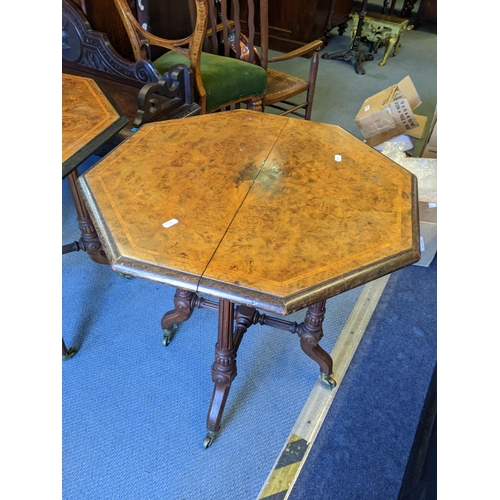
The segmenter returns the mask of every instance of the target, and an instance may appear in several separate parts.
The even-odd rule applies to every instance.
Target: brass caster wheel
[[[163,344],[165,347],[169,345],[175,332],[177,329],[177,324],[173,324],[170,329],[167,329],[163,330],[164,334],[163,339]]]
[[[126,279],[131,279],[134,277],[130,275],[129,275],[119,272],[118,273],[118,274],[121,278]]]
[[[335,380],[334,380],[332,376],[329,376],[323,373],[321,373],[320,376],[322,382],[330,388],[332,389],[336,387],[337,384]]]
[[[65,361],[73,357],[77,352],[77,350],[75,348],[71,347],[67,350],[66,355],[63,355],[62,357],[62,361]]]
[[[205,438],[202,445],[204,449],[205,449],[209,448],[215,439],[217,435],[217,433],[209,432]]]

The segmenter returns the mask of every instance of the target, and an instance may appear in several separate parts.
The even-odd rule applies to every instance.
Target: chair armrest
[[[288,60],[298,57],[306,55],[311,52],[315,50],[319,50],[323,46],[323,42],[320,40],[316,40],[305,45],[288,53],[284,54],[271,58],[269,58],[268,63],[270,63]]]

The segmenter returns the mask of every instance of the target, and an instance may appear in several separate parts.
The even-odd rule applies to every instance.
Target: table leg
[[[391,51],[395,46],[396,42],[396,37],[392,37],[385,41],[386,45],[385,52],[382,60],[379,64],[379,66],[384,66]]]
[[[164,346],[168,346],[172,339],[174,333],[177,328],[178,324],[190,318],[194,308],[191,302],[196,293],[181,289],[176,289],[174,297],[174,305],[175,309],[165,313],[161,321],[161,326],[164,332],[163,343]]]
[[[79,242],[63,246],[63,254],[68,252],[82,250],[87,252],[89,256],[94,262],[104,264],[109,264],[101,244],[91,220],[88,212],[81,198],[77,188],[77,182],[78,174],[75,168],[67,177],[74,203],[77,214],[77,219],[82,236]]]
[[[401,46],[401,37],[403,29],[402,31],[401,29],[399,33],[398,33],[396,41],[393,52],[393,56],[396,56],[400,46]]]
[[[233,341],[234,315],[234,303],[220,298],[219,305],[218,332],[218,340],[215,347],[215,360],[211,369],[212,375],[212,379],[215,385],[207,417],[207,424],[208,434],[203,442],[203,447],[208,449],[220,430],[220,424],[222,415],[232,382],[237,375],[236,364],[236,347]]]
[[[63,337],[62,339],[62,360],[64,361],[68,359],[69,359],[75,355],[77,351],[73,347],[67,348]]]
[[[416,2],[416,0],[405,0],[400,15],[400,17],[409,17],[413,9]]]
[[[336,381],[331,377],[333,364],[331,356],[318,345],[319,340],[323,337],[322,325],[326,310],[326,300],[323,300],[308,307],[305,319],[298,331],[301,347],[304,352],[319,365],[321,378],[328,386],[335,387]]]

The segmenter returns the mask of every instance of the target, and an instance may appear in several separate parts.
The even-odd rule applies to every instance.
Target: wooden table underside
[[[415,176],[337,126],[247,111],[233,111],[207,116],[193,117],[176,124],[163,123],[146,125],[82,177],[79,185],[113,269],[120,272],[177,287],[174,310],[162,317],[162,329],[169,331],[177,324],[189,318],[194,308],[203,307],[219,311],[219,332],[212,374],[215,386],[207,422],[211,439],[218,430],[229,387],[236,374],[236,352],[246,328],[257,323],[266,324],[298,334],[304,351],[319,364],[322,377],[331,384],[332,359],[318,344],[323,334],[321,326],[328,298],[411,264],[419,260],[417,189]],[[283,315],[308,307],[305,321],[299,325],[260,313],[256,309]],[[199,297],[200,292],[220,300],[214,301]],[[162,224],[173,219],[179,222],[166,228]]]

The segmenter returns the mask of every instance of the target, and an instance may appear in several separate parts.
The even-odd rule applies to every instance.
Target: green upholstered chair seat
[[[263,68],[237,59],[202,52],[200,67],[201,76],[207,95],[206,107],[209,112],[227,103],[239,101],[252,97],[260,97],[265,94],[267,79],[267,73]],[[162,74],[168,71],[175,64],[189,64],[188,58],[174,51],[170,51],[154,61],[154,65]]]

